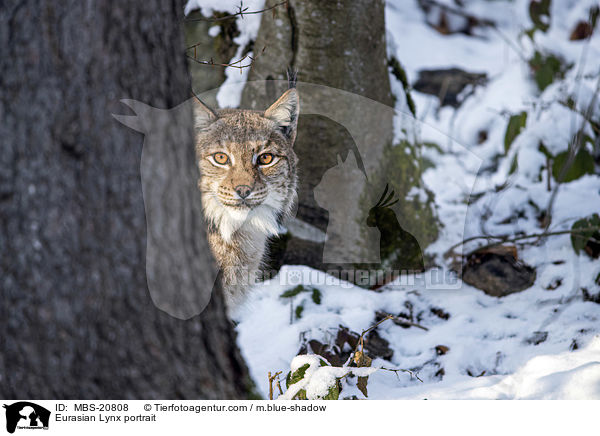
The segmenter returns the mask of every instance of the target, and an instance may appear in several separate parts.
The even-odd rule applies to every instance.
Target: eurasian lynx
[[[213,111],[198,99],[195,105],[196,139],[196,152],[200,173],[199,187],[202,193],[203,210],[208,224],[208,241],[222,272],[223,289],[229,308],[238,304],[254,281],[263,259],[268,238],[277,234],[282,218],[291,211],[296,200],[297,175],[296,171],[297,157],[292,148],[296,135],[299,110],[299,99],[293,78],[288,89],[266,112],[232,109]]]

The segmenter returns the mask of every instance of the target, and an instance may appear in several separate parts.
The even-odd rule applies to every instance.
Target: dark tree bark
[[[170,108],[191,97],[181,29],[183,2],[153,0],[118,2],[44,2],[7,0],[0,8],[0,139],[0,396],[6,398],[243,398],[248,395],[250,380],[218,292],[203,313],[185,321],[172,317],[153,305],[146,280],[175,280],[178,265],[171,259],[154,258],[158,272],[154,278],[146,275],[146,223],[140,171],[143,136],[117,122],[110,114],[127,112],[118,99],[136,99],[155,107]],[[200,215],[199,193],[194,189],[174,203],[171,219],[182,223],[174,240],[187,240],[184,250],[194,256],[187,275],[180,283],[212,288],[211,265]],[[164,149],[163,169],[185,174],[190,180],[197,178],[189,123],[174,151]],[[157,173],[155,185],[165,184],[165,175]]]

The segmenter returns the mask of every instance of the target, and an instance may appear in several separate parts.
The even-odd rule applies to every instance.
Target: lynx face
[[[295,89],[290,89],[264,113],[244,110],[223,110],[215,113],[197,100],[195,110],[197,136],[196,151],[201,177],[199,183],[206,218],[216,227],[225,241],[230,241],[234,233],[243,226],[267,235],[277,234],[279,218],[290,210],[296,197],[296,156],[292,148],[295,137],[298,113],[298,97]]]

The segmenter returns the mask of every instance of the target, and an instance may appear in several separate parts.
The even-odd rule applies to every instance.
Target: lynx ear
[[[284,134],[290,138],[292,145],[295,139],[297,128],[297,124],[299,112],[299,98],[296,88],[287,90],[271,107],[269,107],[265,112],[264,116],[276,122],[280,127]]]
[[[201,130],[207,127],[211,124],[218,119],[217,114],[200,100],[196,95],[193,101],[193,106],[195,126],[196,129]]]

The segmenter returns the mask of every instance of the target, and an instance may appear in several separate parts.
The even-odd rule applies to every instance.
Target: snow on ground
[[[376,359],[372,365],[416,370],[422,382],[408,374],[379,371],[369,377],[369,399],[600,399],[600,305],[583,299],[581,287],[596,293],[600,290],[594,281],[600,272],[600,263],[573,251],[569,235],[549,237],[543,245],[520,248],[519,257],[537,270],[536,283],[526,291],[497,299],[461,282],[456,289],[429,289],[423,284],[391,286],[376,294],[302,266],[285,266],[277,277],[257,286],[246,305],[235,313],[239,344],[260,392],[267,397],[267,372],[288,372],[304,338],[330,342],[340,324],[358,333],[374,324],[377,310],[398,314],[410,307],[424,329],[404,328],[387,320],[376,329],[394,351],[391,361]],[[550,201],[544,155],[538,148],[540,140],[552,154],[567,150],[567,144],[582,124],[582,116],[559,103],[571,97],[582,112],[591,102],[600,69],[600,31],[588,41],[569,41],[569,35],[578,20],[586,19],[594,0],[553,0],[550,28],[546,33],[537,31],[533,43],[522,33],[531,27],[527,0],[504,1],[464,0],[469,13],[496,21],[499,31],[479,27],[474,35],[442,35],[426,24],[426,17],[413,0],[388,0],[386,10],[388,52],[399,59],[412,83],[421,69],[458,67],[471,72],[487,73],[488,83],[476,89],[459,108],[439,107],[437,98],[413,91],[421,140],[435,142],[440,149],[426,148],[422,153],[436,165],[424,174],[424,184],[435,193],[438,216],[444,225],[438,241],[426,249],[446,272],[448,267],[442,255],[452,244],[472,235],[535,233],[542,231],[537,217]],[[552,231],[569,229],[575,220],[600,210],[600,176],[596,172],[560,186],[553,209]],[[531,58],[535,50],[554,53],[573,65],[564,76],[540,93],[525,60]],[[317,305],[306,292],[295,296],[292,305],[305,307],[300,320],[290,316],[290,301],[279,296],[298,283],[319,289],[323,300]],[[527,124],[505,155],[504,138],[509,116],[526,110]],[[402,87],[391,75],[398,111],[406,113]],[[363,397],[355,385],[355,379],[347,378],[340,398],[351,396]],[[252,38],[257,32],[257,24],[242,24],[242,38]],[[218,1],[208,6],[233,12],[237,2]],[[235,93],[227,93],[222,104],[236,106]],[[478,145],[479,131],[487,131],[487,139]],[[445,354],[435,353],[440,344],[449,348]],[[468,208],[464,199],[476,194]],[[438,309],[450,316],[445,320]],[[517,171],[510,171],[516,161]]]
[[[561,313],[556,312],[570,296],[571,288],[564,286],[550,293],[543,288],[544,272],[534,287],[524,292],[497,299],[467,285],[457,290],[430,290],[418,289],[392,290],[376,293],[344,283],[342,287],[330,276],[303,266],[286,266],[276,278],[258,287],[250,302],[238,312],[238,340],[253,377],[263,395],[267,395],[267,372],[289,371],[290,363],[299,350],[302,337],[316,339],[324,343],[330,342],[340,324],[358,333],[375,323],[374,313],[381,309],[391,313],[406,312],[406,302],[410,303],[420,322],[428,331],[413,327],[407,329],[386,321],[378,327],[378,333],[389,342],[394,353],[391,362],[375,359],[372,367],[414,369],[424,383],[407,374],[398,375],[383,370],[371,375],[368,387],[370,399],[477,398],[600,398],[600,309],[597,304],[577,299],[569,302]],[[299,283],[296,272],[302,273],[302,283],[311,283],[322,292],[321,304],[314,303],[308,294],[294,296],[294,306],[304,305],[302,317],[290,323],[290,302],[279,297],[293,283]],[[350,379],[340,395],[362,397]],[[447,320],[442,319],[431,310],[441,308],[450,316]],[[446,354],[438,356],[435,349],[439,344],[450,348]],[[545,342],[534,345],[542,331],[548,332]],[[445,374],[441,379],[437,373],[443,368]]]

